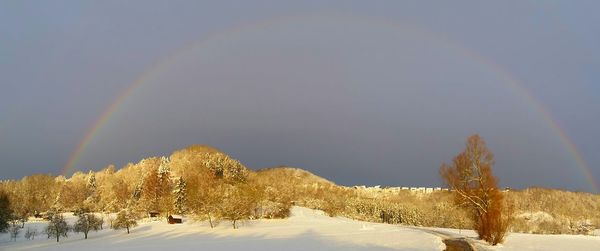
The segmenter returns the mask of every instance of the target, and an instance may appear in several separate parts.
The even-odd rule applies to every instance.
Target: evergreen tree
[[[96,181],[95,173],[91,171],[90,171],[88,175],[88,177],[86,186],[91,193],[93,193],[95,192],[97,188]]]
[[[170,165],[169,159],[165,157],[161,157],[161,162],[158,168],[158,177],[160,181],[160,182],[164,182],[170,178],[170,170],[169,163]]]
[[[173,185],[171,181],[171,177],[170,162],[168,158],[162,157],[161,162],[158,169],[158,183],[156,189],[157,200],[158,210],[161,212],[169,214],[173,207],[174,202],[173,199]]]
[[[175,198],[174,201],[174,209],[177,214],[179,214],[183,215],[187,210],[187,185],[183,178],[181,177],[180,176],[173,192]]]
[[[9,221],[11,220],[12,211],[10,208],[10,201],[8,197],[5,193],[1,192],[0,193],[0,232],[4,232],[8,229],[9,225]]]
[[[86,188],[86,196],[87,196],[83,204],[88,208],[94,211],[98,210],[99,208],[100,197],[98,192],[95,174],[94,172],[90,171],[87,177]]]
[[[138,201],[140,199],[143,192],[143,182],[139,182],[141,183],[137,184],[133,192],[132,197],[133,201]]]

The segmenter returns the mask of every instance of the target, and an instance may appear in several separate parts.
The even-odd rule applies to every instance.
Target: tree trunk
[[[126,226],[127,232],[128,235],[130,233],[129,228],[129,226]]]
[[[233,223],[233,228],[236,229],[237,229],[236,225],[236,221],[234,218]]]
[[[208,217],[211,228],[214,228],[212,221],[212,219],[210,215],[210,213],[208,213]]]
[[[84,231],[84,239],[87,239],[88,235],[88,234],[87,230],[85,233]]]

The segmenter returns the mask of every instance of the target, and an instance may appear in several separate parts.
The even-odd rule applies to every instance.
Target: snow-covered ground
[[[431,231],[452,237],[464,237],[471,238],[479,250],[502,251],[556,251],[585,250],[587,251],[600,250],[600,236],[568,235],[545,235],[533,234],[509,233],[504,243],[497,246],[490,246],[482,241],[476,240],[477,234],[472,230],[443,229],[441,228],[420,228],[426,231]]]
[[[228,222],[223,222],[213,230],[204,222],[189,222],[179,225],[169,225],[164,222],[146,222],[133,229],[129,235],[123,230],[117,231],[109,229],[90,233],[88,239],[84,240],[82,234],[69,233],[69,238],[61,239],[60,244],[52,239],[48,240],[44,234],[38,234],[34,240],[23,239],[23,230],[16,242],[10,242],[8,234],[0,234],[0,250],[116,250],[141,250],[145,251],[158,250],[265,250],[427,250],[443,250],[445,246],[442,241],[442,237],[431,232],[435,231],[454,236],[459,235],[458,230],[405,227],[393,225],[362,222],[339,217],[331,218],[319,211],[298,207],[294,207],[290,218],[281,220],[270,220],[248,221],[238,229],[234,230]],[[600,236],[535,235],[521,234],[511,234],[505,245],[486,249],[497,250],[600,250]],[[26,223],[26,227],[37,228],[40,233],[46,223]],[[462,231],[460,235],[473,236],[473,231]],[[75,218],[69,215],[71,221]]]

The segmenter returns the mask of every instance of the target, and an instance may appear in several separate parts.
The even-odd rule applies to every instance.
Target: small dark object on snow
[[[443,241],[447,248],[443,251],[473,251],[475,250],[472,246],[468,241],[467,239],[461,238],[455,238],[451,239],[444,239]]]
[[[168,219],[168,223],[171,224],[182,224],[182,219],[178,217],[176,218],[171,215],[169,215]]]

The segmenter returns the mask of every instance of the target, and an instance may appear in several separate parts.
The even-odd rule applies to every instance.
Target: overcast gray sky
[[[191,144],[209,144],[221,149],[252,168],[286,165],[304,168],[343,185],[437,186],[441,183],[438,174],[439,165],[461,151],[466,137],[474,132],[482,135],[496,156],[495,170],[504,186],[522,187],[539,186],[591,191],[593,187],[553,125],[535,106],[540,104],[574,144],[587,163],[595,181],[600,179],[600,83],[600,21],[598,1],[504,1],[495,3],[476,1],[313,1],[13,1],[1,1],[0,12],[0,179],[17,178],[35,173],[58,174],[96,121],[135,80],[144,79],[115,109],[81,153],[75,170],[98,170],[109,164],[120,166],[150,156],[167,154]]]

